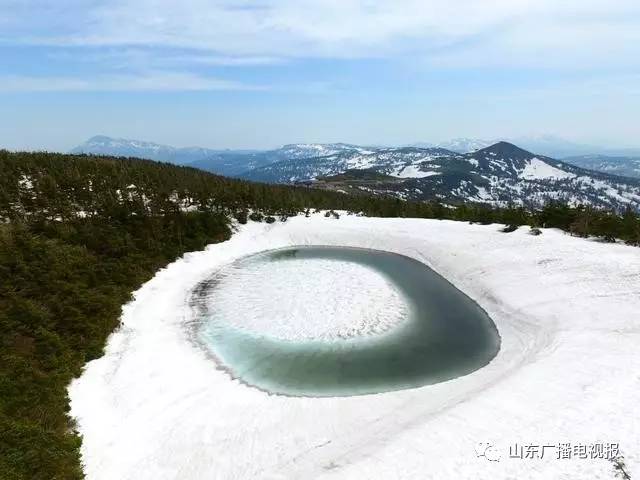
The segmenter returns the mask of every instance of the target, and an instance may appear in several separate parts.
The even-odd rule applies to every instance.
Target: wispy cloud
[[[50,2],[46,0],[0,0],[6,13],[3,41],[78,46],[148,46],[195,49],[211,52],[210,63],[232,65],[268,63],[270,59],[328,57],[379,57],[405,55],[432,58],[442,65],[462,65],[487,61],[497,64],[501,57],[510,62],[559,65],[568,60],[594,66],[602,60],[635,63],[640,61],[629,56],[632,52],[639,58],[640,4],[637,0],[617,0],[613,2],[598,0],[456,0],[297,0],[232,1],[228,0],[99,0]]]
[[[169,69],[177,67],[193,66],[212,67],[252,67],[257,66],[280,65],[287,63],[287,59],[270,56],[227,56],[201,50],[191,49],[187,50],[172,48],[146,48],[125,46],[121,47],[93,48],[80,50],[67,48],[60,50],[55,50],[49,53],[48,57],[54,60],[71,61],[82,63],[91,63],[120,69],[125,68],[150,69]]]
[[[0,76],[0,93],[23,92],[46,92],[85,91],[90,92],[123,91],[247,91],[267,90],[266,86],[253,85],[237,82],[204,77],[186,73],[166,72],[158,72],[138,75],[104,75],[80,77],[50,76],[52,77],[17,75],[8,75]]]

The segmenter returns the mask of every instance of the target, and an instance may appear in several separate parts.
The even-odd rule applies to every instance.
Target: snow
[[[581,176],[576,179],[578,183],[587,184],[596,189],[604,195],[617,201],[623,203],[629,203],[631,204],[640,202],[640,195],[639,195],[633,191],[628,191],[628,187],[624,184],[608,183],[604,181],[592,178],[592,177]],[[623,194],[618,193],[619,189]]]
[[[123,308],[122,327],[110,337],[105,356],[88,364],[82,376],[70,385],[71,412],[83,437],[82,453],[87,479],[289,479],[293,478],[370,479],[483,479],[532,478],[551,479],[614,478],[610,461],[600,459],[557,460],[553,452],[542,459],[510,459],[509,450],[512,445],[618,442],[632,478],[640,474],[640,420],[636,412],[640,397],[640,356],[637,351],[640,334],[640,249],[585,240],[547,229],[538,237],[528,235],[526,227],[509,234],[499,232],[500,226],[417,219],[379,219],[344,215],[338,221],[318,215],[270,225],[249,223],[228,241],[188,255],[160,271],[135,294],[134,300]],[[478,302],[494,320],[502,338],[501,350],[491,364],[464,377],[431,386],[376,395],[334,398],[305,398],[270,395],[233,380],[190,340],[187,324],[192,313],[186,302],[192,288],[214,271],[243,256],[268,249],[304,244],[353,246],[392,251],[425,262]],[[488,461],[479,443],[490,442],[501,461]],[[305,281],[295,278],[302,292]]]
[[[476,198],[480,201],[489,201],[493,199],[493,198],[490,192],[486,188],[482,186],[478,186],[477,189],[477,193]]]
[[[419,169],[419,165],[408,165],[400,170],[393,175],[400,178],[423,178],[427,177],[441,174],[441,172],[428,171],[424,171]]]
[[[33,183],[30,177],[26,175],[23,174],[18,181],[18,186],[27,190],[32,190],[33,188]]]
[[[527,164],[521,173],[520,176],[525,179],[532,180],[559,179],[574,178],[576,175],[572,173],[561,170],[537,158],[532,158]]]
[[[361,156],[356,156],[352,158],[347,159],[345,163],[345,169],[366,169],[376,165],[376,160],[375,156],[371,155],[359,155]]]
[[[233,264],[219,273],[220,281],[207,298],[216,321],[250,333],[285,340],[302,340],[306,339],[329,340],[367,336],[382,333],[406,320],[409,307],[402,294],[393,283],[374,269],[353,263],[322,259],[290,259],[285,262],[243,262],[242,269]],[[244,305],[242,315],[238,315],[238,305]]]
[[[477,159],[473,158],[467,158],[466,160],[473,166],[477,168],[479,165],[479,163]]]
[[[463,153],[472,152],[489,146],[495,142],[478,139],[466,138],[455,138],[448,141],[436,144],[438,147],[442,148],[456,152]]]

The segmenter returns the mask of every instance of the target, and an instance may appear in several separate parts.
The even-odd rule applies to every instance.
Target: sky
[[[0,148],[65,151],[97,134],[151,141],[178,146],[196,145],[217,148],[268,148],[287,143],[341,141],[372,145],[443,141],[455,137],[500,138],[552,134],[574,141],[620,147],[640,147],[640,1],[634,0],[239,0],[0,0]]]

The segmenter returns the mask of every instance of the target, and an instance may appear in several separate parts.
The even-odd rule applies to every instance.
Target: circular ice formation
[[[360,264],[332,259],[308,258],[291,258],[284,261],[249,261],[231,265],[217,274],[215,287],[209,291],[206,300],[214,321],[227,325],[254,335],[266,336],[282,340],[334,340],[382,334],[407,319],[410,308],[405,297],[391,281],[374,269]]]
[[[190,296],[196,338],[221,366],[243,382],[269,392],[290,395],[335,396],[366,394],[437,383],[469,373],[487,364],[499,350],[499,337],[492,321],[478,305],[435,272],[419,261],[390,252],[336,246],[301,246],[267,251],[241,258],[200,282]]]

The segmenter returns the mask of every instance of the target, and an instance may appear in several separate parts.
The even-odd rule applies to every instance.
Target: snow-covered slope
[[[288,183],[339,174],[351,169],[372,169],[378,172],[401,178],[411,177],[416,178],[425,176],[424,167],[426,163],[443,158],[455,157],[459,154],[444,149],[432,148],[403,147],[401,148],[380,148],[373,151],[361,149],[344,151],[320,157],[287,159],[247,172],[243,175],[246,179],[278,183]]]
[[[285,159],[302,159],[335,155],[341,153],[353,153],[366,154],[371,153],[377,149],[374,147],[366,147],[342,143],[333,143],[329,144],[291,144],[285,145],[276,150],[280,158]]]
[[[482,226],[450,221],[367,218],[343,215],[339,221],[317,215],[293,218],[285,223],[246,225],[228,241],[188,255],[161,271],[135,294],[135,300],[123,308],[122,327],[110,337],[105,356],[89,363],[82,376],[70,386],[71,410],[83,439],[82,455],[88,480],[243,479],[462,479],[485,480],[528,479],[615,479],[611,461],[597,456],[613,453],[613,443],[624,457],[631,479],[640,475],[640,425],[636,409],[640,401],[640,358],[637,347],[640,337],[640,256],[636,247],[598,243],[549,230],[534,238],[523,228],[505,235],[497,225]],[[376,395],[330,398],[286,397],[266,394],[234,380],[194,344],[189,334],[190,308],[186,301],[192,288],[216,269],[244,255],[273,248],[304,244],[353,246],[384,250],[406,255],[431,266],[477,302],[493,318],[502,340],[500,352],[489,365],[467,376],[431,386]]]

